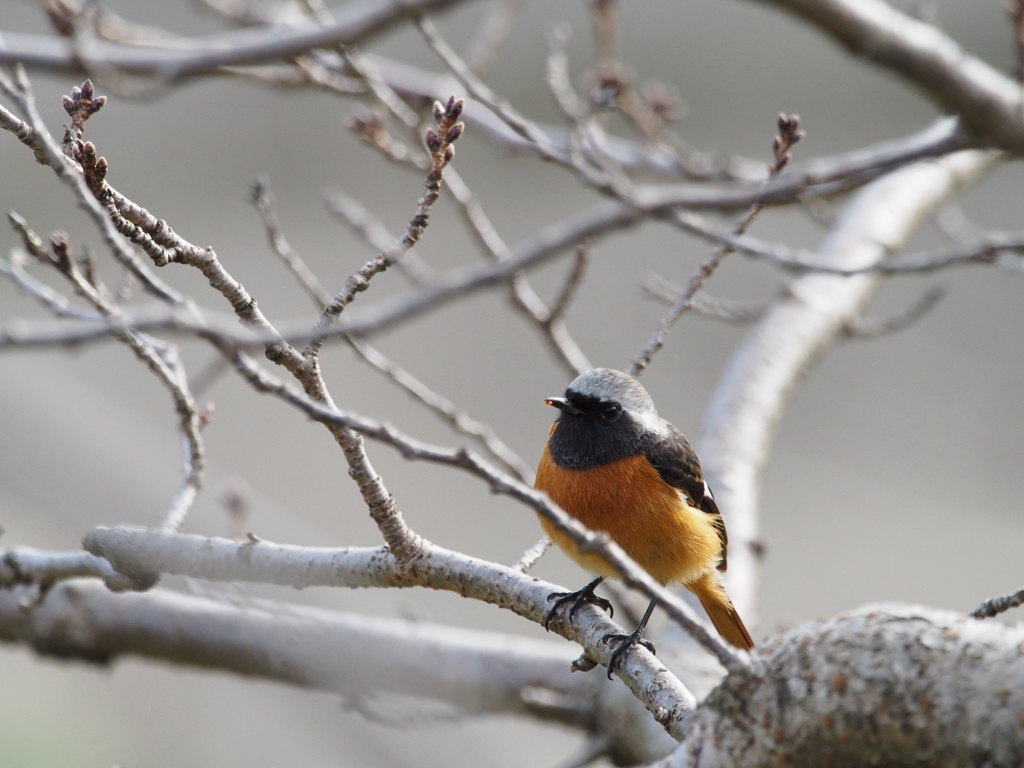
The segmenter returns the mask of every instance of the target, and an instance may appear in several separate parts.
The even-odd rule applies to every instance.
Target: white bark
[[[301,588],[312,586],[353,587],[425,587],[450,591],[508,609],[536,622],[543,622],[550,606],[547,597],[559,587],[512,569],[455,552],[424,542],[425,556],[404,566],[397,563],[385,548],[319,548],[208,538],[196,535],[176,534],[121,526],[94,529],[83,542],[87,550],[111,563],[119,573],[136,583],[151,585],[164,573],[211,580],[264,583]],[[672,743],[655,734],[661,729],[677,740],[697,700],[672,672],[644,648],[638,646],[615,671],[631,693],[653,717],[646,742],[662,746],[649,759],[663,754]],[[562,613],[551,622],[551,630],[583,645],[589,658],[606,665],[615,646],[604,642],[604,636],[625,631],[595,607],[584,607],[569,624]],[[615,706],[595,705],[603,714],[606,731],[626,734],[643,710],[617,696]],[[13,619],[0,612],[0,636],[3,623]],[[375,663],[388,667],[387,657],[379,657]],[[525,678],[520,685],[531,685]]]
[[[841,338],[880,284],[880,276],[868,274],[845,277],[811,273],[791,281],[785,296],[777,301],[730,360],[709,406],[698,447],[707,477],[725,517],[730,536],[729,568],[726,579],[731,596],[747,622],[756,623],[757,560],[753,544],[758,540],[761,481],[778,423],[796,385],[812,364]],[[853,197],[821,247],[819,260],[842,267],[859,268],[879,263],[902,248],[913,233],[951,197],[992,167],[998,157],[993,153],[968,151],[906,167],[866,186]]]
[[[129,654],[194,667],[205,667],[333,692],[354,700],[380,693],[397,693],[442,701],[466,712],[531,714],[547,718],[576,716],[582,724],[590,719],[596,676],[572,675],[569,667],[578,650],[569,644],[437,625],[425,622],[358,615],[248,598],[230,602],[187,595],[157,588],[144,593],[111,593],[95,580],[78,579],[61,583],[31,610],[23,610],[23,601],[32,599],[31,589],[19,588],[0,591],[0,639],[28,644],[43,654],[108,662]],[[541,707],[535,702],[544,698],[530,689],[544,689],[561,707]]]
[[[1024,627],[969,619],[953,613],[917,606],[875,605],[822,622],[804,624],[762,648],[763,674],[732,675],[697,709],[681,749],[659,764],[660,768],[797,765],[918,765],[1014,767],[1024,765]]]
[[[975,133],[998,146],[1019,152],[1024,143],[1024,121],[1022,117],[1022,93],[1019,84],[962,48],[938,27],[907,15],[881,0],[759,0],[764,3],[781,8],[814,25],[852,53],[893,71],[915,86],[943,112],[955,114]]]
[[[257,601],[229,604],[159,590],[112,594],[95,579],[114,589],[148,589],[164,572],[214,580],[345,587],[429,587],[500,605],[536,622],[544,619],[553,585],[425,542],[397,561],[387,549],[319,549],[210,539],[120,528],[95,530],[85,541],[88,552],[56,555],[19,549],[0,561],[0,639],[34,646],[40,653],[106,662],[127,654],[251,675],[335,692],[355,701],[379,691],[436,699],[463,711],[516,714],[572,723],[605,736],[615,761],[651,760],[670,753],[661,766],[905,763],[1010,766],[1024,765],[1024,630],[921,608],[882,606],[802,626],[760,648],[752,667],[736,662],[729,677],[698,706],[691,690],[702,696],[721,678],[722,670],[674,626],[659,641],[660,661],[639,648],[618,673],[627,686],[607,682],[603,674],[568,675],[574,646]],[[729,589],[744,619],[754,623],[760,479],[781,414],[802,373],[843,335],[878,285],[880,276],[808,274],[795,279],[732,359],[709,410],[699,452],[731,532]],[[1024,145],[1020,86],[964,52],[940,31],[902,15],[877,0],[762,0],[795,12],[846,46],[905,76],[961,122],[922,143],[921,153],[978,136],[1019,152]],[[635,201],[606,200],[523,241],[500,268],[476,263],[447,272],[432,283],[346,316],[334,332],[371,333],[542,263],[584,237],[624,229],[680,208],[728,210],[751,203],[792,201],[814,181],[787,174],[767,185],[637,185]],[[876,181],[854,196],[817,255],[822,263],[850,269],[868,268],[888,258],[948,198],[991,166],[997,155],[971,150],[914,165]],[[206,51],[154,51],[135,71],[161,77],[167,84],[223,66],[273,61],[311,46],[353,41],[409,13],[403,4],[368,0],[326,26],[223,35]],[[570,625],[559,616],[552,628],[583,644],[591,658],[607,663],[606,633],[620,629],[589,607]],[[36,54],[35,63],[64,70],[82,65],[77,52],[56,41]],[[190,313],[178,318],[172,308],[162,322],[193,331],[213,329]],[[88,53],[113,56],[121,47],[98,43]],[[457,5],[449,0],[420,0],[421,10]],[[16,35],[4,45],[31,49],[31,39]],[[862,182],[863,174],[842,174],[835,184]],[[104,319],[92,332],[108,335],[113,321]],[[0,346],[19,341],[14,331],[0,337]],[[865,162],[878,173],[878,156]],[[36,339],[52,344],[54,332]],[[366,463],[365,477],[379,481]]]

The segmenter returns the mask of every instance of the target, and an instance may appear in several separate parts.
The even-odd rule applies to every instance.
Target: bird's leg
[[[612,654],[607,670],[608,678],[611,679],[613,670],[618,666],[623,656],[636,645],[641,645],[648,649],[651,653],[655,653],[655,647],[651,642],[643,639],[644,630],[657,604],[657,600],[652,600],[638,626],[631,634],[610,634],[605,636],[604,641],[615,640],[621,641],[619,646]]]
[[[557,611],[564,605],[571,602],[572,606],[569,612],[569,621],[573,620],[576,612],[583,604],[593,604],[613,615],[613,608],[610,601],[594,594],[595,589],[605,578],[600,576],[581,589],[570,593],[553,593],[548,596],[548,600],[555,600],[554,604],[546,616],[544,623],[545,629],[549,631],[549,624]]]

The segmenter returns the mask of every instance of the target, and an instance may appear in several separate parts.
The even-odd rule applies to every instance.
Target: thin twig
[[[365,361],[384,374],[431,410],[444,418],[459,431],[478,439],[488,452],[525,482],[532,484],[533,472],[504,441],[499,438],[491,426],[475,420],[449,400],[439,395],[367,342],[347,335],[345,340]],[[283,259],[321,310],[330,303],[331,299],[299,254],[292,249],[280,228],[276,212],[276,203],[266,180],[258,180],[253,189],[253,200],[262,217],[273,248]]]
[[[542,333],[551,350],[570,373],[574,376],[592,367],[560,317],[564,312],[553,313],[535,291],[524,274],[517,273],[510,276],[509,285],[513,306],[529,318]],[[499,262],[511,258],[510,248],[502,238],[472,191],[455,168],[447,168],[445,176],[449,188],[471,233],[491,258]],[[364,59],[352,59],[353,65],[361,75],[367,78],[383,106],[411,130],[419,127],[415,114],[383,80],[373,65]],[[392,152],[395,145],[379,118],[367,118],[359,123],[360,136],[394,160],[399,158]],[[570,277],[565,289],[571,291],[581,278],[581,273]],[[402,153],[402,162],[418,166],[417,157]]]
[[[478,27],[476,31],[469,36],[469,48],[465,57],[470,70],[478,77],[483,78],[490,69],[502,46],[508,39],[513,29],[516,17],[522,12],[527,0],[497,0]]]
[[[533,470],[502,440],[491,426],[475,419],[454,403],[433,391],[422,382],[368,343],[354,337],[347,337],[347,341],[358,354],[371,365],[382,372],[420,402],[443,418],[457,430],[478,440],[488,453],[524,482],[533,485]]]
[[[525,118],[506,101],[497,96],[492,89],[480,80],[450,46],[442,38],[434,25],[423,17],[417,19],[419,27],[429,45],[447,65],[460,83],[474,98],[496,114],[517,134],[528,141],[539,155],[549,161],[574,169],[589,183],[599,189],[607,189],[607,180],[584,163],[579,165],[553,145],[548,136],[532,121]]]
[[[366,242],[370,247],[379,252],[387,251],[397,238],[385,227],[383,223],[368,210],[357,200],[340,190],[331,190],[326,194],[325,199],[328,209]],[[424,285],[436,278],[435,270],[413,249],[407,252],[398,262],[398,267],[415,285]]]
[[[591,249],[591,240],[585,240],[578,245],[572,268],[565,281],[559,294],[554,301],[550,310],[549,324],[562,318],[572,302],[580,286],[589,261]]]
[[[552,542],[546,535],[542,535],[540,539],[535,544],[525,551],[518,561],[512,567],[512,569],[520,572],[527,573],[546,552],[551,547]]]
[[[100,320],[103,316],[95,311],[76,307],[71,298],[29,274],[24,268],[25,254],[20,251],[14,251],[8,260],[0,260],[0,274],[7,276],[18,289],[40,302],[51,314],[58,317],[89,320]],[[9,211],[8,218],[16,230],[21,226],[28,228],[27,222],[17,212]]]
[[[273,250],[279,256],[315,303],[318,309],[322,309],[332,298],[302,258],[290,245],[282,232],[278,218],[275,198],[270,188],[269,178],[262,176],[254,181],[250,189],[250,200],[261,215],[267,235]]]
[[[691,302],[692,310],[697,314],[735,324],[744,325],[758,321],[772,304],[772,299],[746,301],[730,300],[710,296],[706,291],[701,291],[694,296]],[[656,274],[650,272],[643,279],[640,285],[641,290],[649,296],[671,306],[677,302],[686,289]]]
[[[201,423],[176,346],[141,333],[130,331],[124,331],[116,335],[157,377],[170,394],[177,413],[183,448],[183,480],[160,526],[162,530],[178,531],[202,489],[205,471],[205,450],[200,433]],[[20,216],[13,214],[9,217],[27,250],[38,258],[44,265],[54,268],[68,280],[78,295],[105,318],[119,318],[122,310],[110,300],[108,293],[102,285],[82,271],[80,264],[71,254],[71,247],[66,234],[58,232],[51,236],[49,253],[44,249],[41,240]]]
[[[847,323],[846,334],[851,338],[868,340],[902,331],[916,323],[933,309],[946,295],[946,291],[940,286],[935,286],[926,291],[921,297],[901,313],[885,318],[859,318]]]
[[[0,126],[12,132],[35,153],[37,160],[50,167],[62,182],[69,186],[100,232],[116,261],[138,280],[145,290],[160,299],[174,305],[183,306],[187,304],[183,296],[156,276],[133,249],[124,242],[104,208],[94,197],[85,183],[79,167],[63,153],[47,129],[38,111],[24,70],[19,63],[15,68],[13,81],[0,71],[0,89],[10,97],[21,110],[26,120],[22,121],[0,106]]]
[[[770,243],[748,236],[737,236],[710,226],[700,217],[684,211],[670,213],[670,221],[682,230],[790,271],[829,274],[843,276],[874,273],[886,275],[926,273],[957,265],[997,263],[1009,269],[1020,270],[1019,260],[1000,262],[999,256],[1024,253],[1024,232],[987,232],[975,242],[956,246],[910,254],[878,264],[854,268],[839,267],[825,263],[814,252],[794,249],[783,245]]]
[[[421,237],[426,228],[431,211],[440,194],[444,169],[454,156],[453,142],[457,140],[465,127],[458,120],[464,107],[464,102],[452,96],[446,105],[435,102],[434,112],[438,127],[438,133],[428,129],[427,142],[433,164],[424,184],[426,191],[418,202],[417,210],[402,236],[389,250],[380,253],[347,280],[344,288],[325,308],[314,337],[307,345],[302,356],[308,361],[315,360],[327,337],[326,333],[359,292],[366,290],[372,278],[398,261]]]
[[[985,600],[968,615],[973,618],[980,619],[991,618],[1009,610],[1024,604],[1024,588],[1013,593]]]
[[[383,78],[378,68],[363,56],[347,48],[343,54],[345,60],[351,68],[355,72],[364,80],[376,98],[409,129],[417,129],[420,123],[419,114],[405,103],[405,102]]]
[[[630,203],[634,196],[634,184],[622,167],[606,149],[608,138],[607,134],[597,122],[591,105],[582,100],[572,86],[566,49],[568,30],[563,27],[557,27],[547,36],[548,48],[546,79],[549,89],[571,125],[569,137],[569,154],[570,166],[587,182],[603,192]]]
[[[631,363],[628,372],[635,377],[641,375],[652,358],[663,346],[664,338],[681,315],[691,308],[693,298],[726,256],[734,250],[731,246],[725,245],[716,249],[706,261],[702,263],[691,277],[686,290],[660,322],[644,347]],[[775,177],[783,171],[790,161],[789,149],[805,136],[799,129],[799,116],[780,114],[778,121],[779,133],[773,143],[775,159],[769,170],[769,177]],[[765,206],[756,202],[732,228],[732,235],[742,235]]]

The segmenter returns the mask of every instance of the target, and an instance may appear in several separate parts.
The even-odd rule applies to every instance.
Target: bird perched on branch
[[[567,387],[564,397],[553,397],[544,401],[561,412],[552,427],[538,468],[535,485],[574,518],[591,530],[605,532],[660,584],[681,583],[697,596],[719,634],[734,646],[749,651],[754,643],[720,582],[719,572],[726,569],[727,536],[724,522],[688,438],[658,414],[650,395],[635,378],[614,369],[598,368],[582,373]],[[620,575],[600,554],[579,551],[571,538],[540,517],[545,533],[573,560],[599,577],[576,592],[552,594],[555,603],[545,620],[545,627],[562,605],[571,604],[570,621],[580,606],[590,602],[610,611],[612,605],[593,591],[606,578]],[[612,655],[608,675],[636,643],[655,650],[642,634],[658,601],[653,599],[634,633],[615,636],[622,641]]]

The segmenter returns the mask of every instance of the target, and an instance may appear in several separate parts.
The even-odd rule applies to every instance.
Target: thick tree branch
[[[823,753],[852,764],[866,764],[885,754],[893,763],[928,760],[947,765],[1018,765],[1024,758],[1024,732],[1018,720],[1024,708],[1024,628],[967,620],[954,614],[915,606],[872,606],[834,619],[802,625],[765,646],[762,666],[729,676],[679,731],[684,743],[658,767],[772,765],[783,762],[818,764]],[[137,656],[253,676],[334,692],[355,700],[388,691],[437,699],[464,711],[523,715],[589,728],[599,727],[600,676],[568,675],[565,652],[555,644],[391,619],[349,616],[325,610],[252,600],[241,606],[156,589],[144,594],[113,594],[92,581],[66,581],[26,609],[33,595],[23,587],[0,591],[0,640],[30,645],[42,654],[107,664],[123,656]]]
[[[758,576],[754,544],[758,539],[760,484],[777,426],[790,395],[808,368],[840,339],[878,285],[879,276],[868,274],[846,277],[812,273],[794,280],[785,294],[754,329],[725,370],[708,409],[698,446],[706,475],[725,514],[731,540],[737,543],[730,551],[729,588],[743,616],[756,614],[753,597]],[[922,162],[896,172],[865,187],[850,202],[815,258],[841,268],[858,270],[877,265],[902,246],[913,232],[956,192],[973,182],[996,162],[997,154],[973,151],[954,154],[942,160]]]
[[[591,727],[598,676],[571,675],[572,648],[562,643],[447,627],[424,622],[356,615],[254,599],[237,604],[157,589],[145,593],[113,594],[94,581],[78,580],[60,584],[29,608],[24,607],[34,596],[25,588],[0,591],[0,639],[33,646],[40,654],[109,664],[129,655],[191,667],[209,668],[332,692],[353,700],[393,693],[443,700],[464,714],[515,714],[567,722],[580,727]],[[559,708],[537,706],[538,695],[525,695],[532,686],[543,690],[562,704]]]
[[[106,559],[81,551],[62,553],[47,552],[25,547],[17,547],[3,552],[0,558],[0,595],[18,585],[36,585],[44,595],[57,582],[80,577],[98,577],[112,591],[147,589],[155,583],[152,579],[135,580],[114,569]],[[37,599],[38,595],[23,595],[16,601],[23,606]]]
[[[515,570],[423,542],[423,556],[412,562],[401,563],[386,549],[362,548],[309,548],[256,541],[242,542],[121,527],[95,529],[85,538],[86,549],[110,562],[119,572],[136,581],[156,578],[161,572],[211,580],[267,583],[298,588],[311,586],[360,587],[425,587],[455,592],[463,596],[491,603],[542,624],[550,608],[548,596],[560,588]],[[614,670],[669,734],[677,738],[695,699],[675,677],[644,649],[626,656],[621,669]],[[600,611],[589,607],[578,612],[573,622],[566,622],[560,614],[551,623],[552,630],[586,647],[588,656],[603,664],[609,663],[612,649],[603,641],[606,635],[623,631]]]
[[[784,9],[813,25],[853,53],[892,71],[913,83],[942,111],[958,115],[966,127],[993,145],[1019,153],[1024,150],[1024,98],[1019,84],[963,50],[958,44],[936,27],[908,16],[881,0],[757,0]]]
[[[806,623],[762,647],[765,674],[731,675],[696,711],[681,747],[656,768],[806,765],[871,765],[1016,766],[1024,764],[1024,652],[1024,628],[967,619],[959,615],[917,606],[877,605],[822,622]]]

